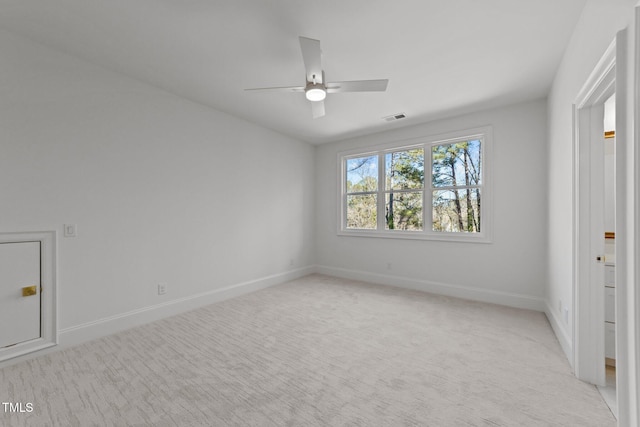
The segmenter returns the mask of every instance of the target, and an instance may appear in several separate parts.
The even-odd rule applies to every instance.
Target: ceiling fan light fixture
[[[299,40],[305,71],[305,86],[281,87],[276,87],[245,89],[252,91],[265,90],[283,92],[293,92],[298,93],[304,91],[306,99],[311,102],[312,118],[317,118],[325,116],[325,108],[324,101],[327,96],[329,89],[332,93],[347,92],[382,92],[387,89],[388,79],[327,82],[325,76],[321,63],[321,56],[320,41],[300,36]],[[402,117],[395,117],[396,120]]]
[[[308,84],[305,90],[305,95],[308,100],[313,102],[322,101],[326,98],[326,90],[323,85],[319,84],[314,84],[310,83],[312,84]]]

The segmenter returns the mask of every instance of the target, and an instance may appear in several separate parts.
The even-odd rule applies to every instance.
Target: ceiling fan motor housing
[[[305,88],[305,95],[308,100],[313,101],[323,101],[326,97],[326,89],[323,84],[319,83],[308,82]]]

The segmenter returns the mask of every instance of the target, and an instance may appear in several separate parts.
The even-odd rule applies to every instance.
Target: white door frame
[[[618,397],[619,425],[640,426],[640,173],[640,1],[635,7],[633,31],[624,30],[618,33],[618,65],[617,70],[618,92],[616,98],[616,145],[620,149],[616,151],[616,250],[616,366]]]
[[[574,211],[573,284],[574,298],[573,360],[576,376],[587,381],[598,377],[596,366],[603,363],[588,344],[593,342],[589,337],[591,323],[580,321],[588,314],[588,310],[597,308],[590,305],[593,301],[586,297],[585,292],[591,292],[591,288],[582,286],[581,275],[588,274],[590,260],[580,250],[580,244],[589,239],[589,230],[585,231],[586,223],[580,214],[580,199],[585,190],[580,168],[589,166],[579,162],[580,150],[589,146],[579,139],[578,114],[580,107],[586,106],[598,87],[604,88],[611,69],[615,66],[616,118],[616,187],[615,191],[616,229],[615,249],[616,253],[616,374],[618,421],[621,426],[640,426],[640,3],[635,9],[633,31],[623,30],[617,33],[615,41],[598,64],[578,98],[574,110],[574,193],[573,207]]]
[[[56,231],[45,231],[43,232],[20,232],[0,233],[0,243],[25,242],[40,242],[41,258],[40,270],[41,274],[41,310],[40,314],[41,320],[41,336],[35,339],[0,349],[0,362],[56,345],[58,341],[57,322],[55,252],[56,246]]]
[[[615,93],[616,73],[616,45],[615,40],[609,47],[580,92],[573,107],[574,147],[573,160],[574,164],[573,199],[574,230],[573,235],[573,301],[574,311],[573,334],[573,363],[576,376],[582,380],[598,385],[605,385],[604,344],[604,266],[596,261],[596,257],[604,254],[604,225],[603,220],[604,204],[604,182],[602,172],[604,160],[604,132],[598,135],[599,130],[603,128],[604,110],[604,102]]]

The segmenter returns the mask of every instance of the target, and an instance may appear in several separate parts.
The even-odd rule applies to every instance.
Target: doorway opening
[[[605,329],[605,385],[597,387],[613,413],[617,416],[616,369],[616,350],[615,343],[616,327],[615,304],[616,293],[615,254],[615,216],[615,153],[616,149],[615,140],[615,93],[605,101],[604,106],[604,198],[604,231],[605,274],[604,285],[605,297],[604,301],[605,311],[604,325]]]
[[[610,120],[615,121],[616,45],[614,41],[609,47],[582,89],[574,105],[574,216],[576,225],[574,231],[574,298],[573,349],[575,375],[580,379],[602,388],[609,399],[605,398],[613,413],[617,416],[615,372],[609,367],[609,379],[607,387],[607,360],[611,366],[615,364],[615,316],[610,310],[615,307],[615,243],[615,210],[615,173],[611,166],[615,164],[615,128],[611,129]]]

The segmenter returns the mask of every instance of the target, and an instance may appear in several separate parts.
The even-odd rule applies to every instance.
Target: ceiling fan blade
[[[306,87],[300,86],[296,86],[292,87],[271,87],[257,88],[253,88],[243,89],[246,91],[269,91],[290,92],[304,92],[305,88]]]
[[[385,91],[388,83],[388,79],[381,79],[379,80],[367,80],[353,81],[331,82],[326,84],[327,93],[356,92],[377,91]]]
[[[323,76],[321,62],[321,54],[320,41],[300,36],[299,38],[303,59],[305,65],[307,81],[311,82],[315,80],[316,83],[323,83]]]
[[[311,102],[312,108],[313,119],[317,118],[321,117],[325,115],[325,112],[324,101],[313,101]]]

